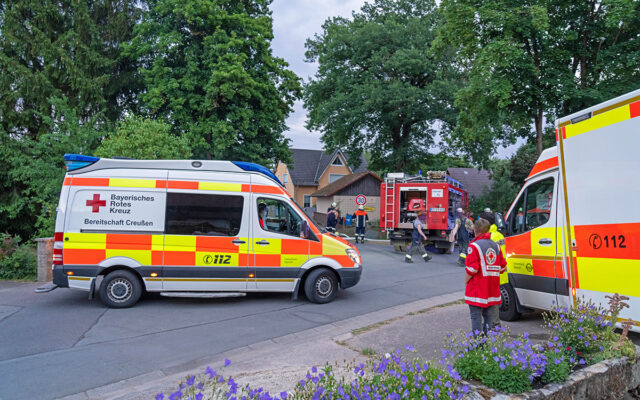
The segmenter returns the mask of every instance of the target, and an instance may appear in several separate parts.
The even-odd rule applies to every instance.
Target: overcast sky
[[[306,82],[316,73],[317,63],[304,63],[305,43],[306,39],[321,31],[321,26],[327,18],[335,16],[351,17],[353,10],[359,10],[365,2],[364,0],[274,0],[270,7],[273,12],[274,39],[272,45],[274,55],[282,58],[289,63],[290,68]],[[317,149],[322,149],[319,132],[310,132],[305,128],[306,112],[302,105],[302,101],[295,102],[294,111],[286,121],[289,131],[285,132],[285,136],[291,139],[292,148]],[[505,149],[501,149],[497,152],[500,157],[507,157],[513,153],[520,144]]]

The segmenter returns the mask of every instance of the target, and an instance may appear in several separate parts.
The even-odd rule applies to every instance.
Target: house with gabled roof
[[[483,195],[486,191],[491,189],[493,182],[489,171],[483,169],[471,168],[452,168],[447,168],[447,174],[453,178],[463,183],[464,187],[468,194],[470,199],[474,198],[478,198]]]
[[[368,164],[362,155],[360,165],[354,169],[348,165],[347,157],[339,150],[331,152],[325,152],[321,150],[291,149],[293,163],[288,165],[281,162],[276,163],[275,174],[285,186],[288,193],[304,208],[313,207],[311,195],[343,177],[355,173],[366,171]]]

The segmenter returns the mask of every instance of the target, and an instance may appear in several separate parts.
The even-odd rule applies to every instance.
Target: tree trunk
[[[534,120],[536,131],[536,138],[537,152],[539,156],[543,150],[543,110],[539,109],[537,114],[534,118]]]

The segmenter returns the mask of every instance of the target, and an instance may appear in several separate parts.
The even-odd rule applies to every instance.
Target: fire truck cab
[[[426,245],[433,245],[443,254],[449,249],[451,244],[448,239],[450,233],[453,228],[455,211],[459,207],[467,207],[468,203],[467,194],[462,183],[450,177],[443,171],[429,171],[426,176],[408,176],[403,173],[389,173],[381,185],[380,225],[382,230],[387,232],[387,236],[397,252],[403,252],[410,243],[413,223],[417,215],[409,206],[419,200],[421,204],[425,204],[428,214],[426,234],[428,239]]]

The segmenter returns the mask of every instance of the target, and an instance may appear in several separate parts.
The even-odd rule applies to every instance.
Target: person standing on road
[[[472,332],[477,335],[490,329],[499,324],[499,317],[498,313],[501,302],[500,287],[500,274],[506,271],[506,262],[503,256],[499,245],[490,239],[489,228],[489,222],[481,217],[474,224],[476,237],[469,245],[465,262],[465,303],[469,305]]]
[[[327,217],[327,229],[331,232],[335,233],[338,220],[338,213],[336,209],[332,207],[328,212]]]
[[[358,209],[355,214],[355,224],[356,228],[355,237],[355,241],[357,244],[359,239],[361,243],[364,243],[365,235],[365,229],[366,221],[369,219],[366,211],[364,211],[364,205],[360,205]]]
[[[454,228],[451,233],[449,240],[451,242],[455,242],[456,240],[459,248],[459,254],[458,263],[464,267],[466,255],[467,257],[466,251],[470,240],[470,236],[468,231],[466,228],[466,223],[467,219],[462,208],[458,208],[456,211],[456,218]]]
[[[413,221],[412,242],[410,246],[407,249],[405,257],[405,262],[409,263],[413,262],[412,258],[412,254],[416,248],[417,248],[425,262],[430,261],[432,257],[426,252],[422,243],[422,240],[427,240],[427,238],[423,231],[423,227],[427,228],[426,227],[427,215],[426,210],[421,208],[417,210],[417,218]]]

